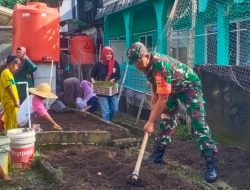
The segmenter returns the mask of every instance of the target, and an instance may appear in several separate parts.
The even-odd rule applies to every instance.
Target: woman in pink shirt
[[[51,87],[46,83],[40,83],[37,88],[30,88],[29,91],[32,94],[29,96],[30,102],[30,112],[31,116],[34,112],[38,117],[42,117],[43,118],[52,124],[52,127],[57,130],[62,130],[61,126],[57,124],[49,114],[44,104],[43,100],[48,99],[46,98],[53,99],[57,99],[57,96],[53,93],[51,91]],[[26,125],[28,122],[29,117],[28,108],[27,103],[28,105],[28,98],[26,98],[20,107],[17,117],[17,120],[19,125],[22,126]]]

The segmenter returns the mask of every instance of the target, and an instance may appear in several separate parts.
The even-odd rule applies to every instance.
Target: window
[[[237,24],[235,23],[231,23],[229,26],[229,32],[230,30],[229,37],[229,47],[230,47],[229,51],[230,61],[230,65],[236,65],[237,55],[237,44],[236,46],[237,42]]]
[[[173,39],[172,43],[173,57],[184,63],[187,63],[187,55],[188,37],[188,31],[186,30],[181,30],[179,31],[173,31]]]
[[[206,63],[209,64],[216,64],[217,60],[217,26],[215,25],[211,25],[213,26],[208,26],[207,29],[207,37],[206,42],[207,42],[206,46],[207,44],[206,53]],[[200,51],[202,51],[201,49]]]
[[[250,65],[250,20],[246,20],[248,21],[243,21],[239,22],[237,26],[239,27],[239,35],[240,43],[238,43],[237,47],[239,47],[239,54],[240,52],[239,58],[240,64],[245,64]]]
[[[140,40],[141,44],[142,43],[147,47],[148,51],[153,51],[153,47],[152,49],[153,45],[152,35],[148,35],[146,36],[141,36],[139,40]]]
[[[85,3],[84,10],[85,12],[89,11],[93,9],[93,2],[88,0],[86,0]]]
[[[245,20],[247,21],[241,21],[233,22],[229,24],[229,54],[230,58],[229,63],[231,65],[250,65],[250,20]],[[218,26],[214,25],[212,26],[208,26],[207,28],[206,43],[207,41],[206,52],[207,59],[206,63],[209,64],[216,64],[217,62],[217,27]]]
[[[69,46],[69,39],[67,38],[60,38],[60,47],[61,51],[62,49],[66,50],[64,49],[68,50]]]

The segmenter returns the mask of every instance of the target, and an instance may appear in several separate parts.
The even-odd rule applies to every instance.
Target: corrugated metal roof
[[[0,44],[9,43],[11,43],[12,39],[12,18],[13,10],[11,9],[5,8],[7,7],[0,6]]]
[[[7,27],[1,27],[0,25],[0,44],[5,43],[11,43],[12,39],[12,28],[10,25],[7,29]]]
[[[0,6],[0,25],[6,26],[7,25],[11,25],[12,21],[12,18],[13,10],[2,6]]]
[[[146,1],[149,1],[147,0],[119,0],[121,1],[116,1],[102,8],[98,9],[95,19],[98,19],[110,14],[123,10],[136,5],[142,3]]]

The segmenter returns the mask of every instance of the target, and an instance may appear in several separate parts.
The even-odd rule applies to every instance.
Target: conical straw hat
[[[30,88],[29,91],[31,93],[44,98],[55,99],[59,98],[55,95],[55,94],[51,92],[51,88],[49,84],[45,83],[40,83],[37,88]]]

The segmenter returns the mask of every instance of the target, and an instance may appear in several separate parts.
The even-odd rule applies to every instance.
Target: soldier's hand
[[[154,132],[154,123],[148,121],[145,125],[144,128],[144,132],[148,133],[150,135],[152,135],[150,134]]]

